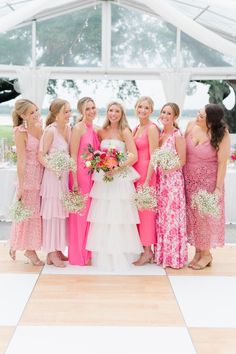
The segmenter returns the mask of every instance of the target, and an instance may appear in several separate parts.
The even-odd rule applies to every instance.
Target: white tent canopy
[[[181,76],[191,79],[222,79],[227,78],[236,79],[236,2],[231,0],[224,0],[223,4],[218,0],[160,0],[117,0],[112,1],[72,0],[10,0],[6,1],[0,0],[0,16],[1,20],[0,37],[0,50],[1,48],[1,36],[25,28],[29,28],[31,49],[27,62],[23,65],[14,58],[0,63],[1,76],[16,78],[21,71],[21,83],[28,81],[22,78],[23,67],[28,66],[27,76],[31,72],[33,78],[40,77],[39,71],[44,78],[63,79],[162,79],[169,76],[174,80],[176,72],[176,83]],[[101,13],[100,28],[97,24],[97,33],[98,37],[96,45],[100,43],[101,48],[99,59],[93,61],[85,60],[76,61],[70,66],[63,63],[50,65],[46,62],[41,62],[38,58],[42,57],[43,48],[39,47],[38,30],[43,26],[47,27],[48,22],[81,11],[88,11],[92,9]],[[172,46],[168,38],[169,52],[169,63],[163,63],[160,58],[163,50],[163,44],[160,44],[160,48],[151,48],[144,53],[139,55],[139,60],[129,59],[129,51],[127,46],[121,56],[122,46],[122,39],[119,48],[118,59],[114,61],[114,43],[117,38],[118,27],[114,27],[113,13],[116,7],[121,11],[125,8],[127,12],[132,10],[134,14],[140,14],[140,28],[130,46],[141,37],[141,31],[145,31],[145,24],[154,21],[161,26],[153,26],[153,32],[150,37],[160,35],[154,32],[165,26],[166,32],[172,39]],[[183,60],[183,51],[188,59],[186,53],[190,40],[194,60],[200,51],[207,49],[208,53],[220,55],[227,64],[219,66],[195,62],[194,65]],[[123,39],[124,43],[128,41],[129,32]],[[185,40],[187,44],[184,50],[182,45]],[[59,39],[63,33],[58,33]],[[80,32],[76,36],[80,39]],[[133,35],[131,28],[130,37]],[[157,52],[152,55],[152,50]],[[210,63],[210,59],[205,61]]]

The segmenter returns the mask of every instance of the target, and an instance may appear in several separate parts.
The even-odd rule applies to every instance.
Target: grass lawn
[[[8,144],[12,145],[13,143],[13,131],[12,126],[0,126],[0,141],[3,137],[4,138],[6,139]]]

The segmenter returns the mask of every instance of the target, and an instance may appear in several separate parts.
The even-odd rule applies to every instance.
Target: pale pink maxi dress
[[[70,264],[83,266],[87,264],[91,257],[91,252],[85,249],[86,245],[88,232],[90,223],[87,220],[88,211],[91,203],[91,198],[87,198],[86,206],[81,215],[77,213],[70,213],[69,217],[68,228],[68,252],[69,260]],[[95,150],[99,148],[99,143],[97,135],[92,125],[87,124],[86,132],[81,137],[77,155],[77,180],[80,192],[89,195],[91,189],[93,184],[92,178],[91,174],[88,174],[88,168],[86,168],[84,161],[81,157],[83,150],[87,148],[88,144],[91,144]],[[70,190],[72,185],[72,180],[70,175]]]
[[[225,234],[225,223],[224,200],[224,192],[223,192],[219,202],[221,211],[219,219],[209,216],[201,216],[197,210],[198,209],[191,209],[192,195],[202,189],[212,193],[216,187],[217,169],[217,152],[211,145],[209,140],[201,144],[195,146],[192,139],[192,134],[190,131],[186,138],[187,150],[187,161],[184,169],[187,209],[187,226],[188,240],[190,244],[201,250],[208,250],[215,247],[220,247],[224,246]]]
[[[40,211],[40,187],[42,178],[43,168],[38,159],[39,140],[35,137],[27,132],[28,131],[21,125],[14,128],[14,131],[26,132],[27,134],[27,138],[25,154],[25,158],[23,192],[22,200],[26,207],[27,207],[34,212],[29,218],[24,221],[15,223],[14,221],[12,225],[10,244],[12,250],[40,250],[42,243],[42,233]],[[18,189],[18,182],[17,187]]]
[[[140,178],[135,184],[136,189],[140,184],[142,185],[145,181],[150,160],[149,144],[148,137],[148,128],[151,124],[155,124],[150,122],[144,130],[140,137],[135,138],[135,142],[138,153],[138,160],[133,166],[140,176]],[[156,231],[155,222],[156,214],[154,211],[147,210],[143,211],[139,211],[140,224],[137,225],[141,242],[143,246],[150,246],[156,243]],[[153,171],[150,181],[149,185],[156,188],[156,176]],[[134,131],[134,135],[138,128],[138,127]]]
[[[67,245],[67,220],[68,214],[63,205],[61,199],[62,195],[66,192],[68,192],[68,172],[64,172],[59,180],[58,176],[55,173],[47,168],[45,168],[44,171],[41,189],[42,202],[41,209],[41,213],[43,221],[43,248],[46,253],[57,251],[64,251]],[[56,123],[53,123],[46,128],[45,131],[49,129],[53,131],[53,141],[48,153],[49,155],[54,152],[60,150],[64,151],[68,153],[69,149],[67,141],[64,138],[58,131]],[[42,151],[44,135],[43,135],[40,142],[40,149]],[[70,128],[68,125],[69,135],[70,133]]]

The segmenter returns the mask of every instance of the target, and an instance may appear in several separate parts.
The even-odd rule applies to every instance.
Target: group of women
[[[72,265],[91,265],[107,271],[113,271],[129,269],[131,265],[141,266],[153,262],[164,267],[181,268],[187,264],[188,256],[187,241],[195,247],[195,256],[187,265],[193,269],[202,269],[211,264],[212,259],[211,248],[224,245],[224,180],[230,148],[229,134],[224,120],[222,108],[216,104],[209,104],[200,110],[196,119],[188,124],[185,134],[180,133],[177,123],[179,108],[174,102],[166,103],[162,108],[158,118],[163,128],[159,129],[157,125],[150,120],[154,107],[153,99],[145,96],[138,99],[135,106],[135,112],[140,122],[133,132],[129,127],[123,106],[117,102],[111,102],[107,108],[105,121],[102,127],[94,127],[93,122],[97,112],[94,100],[89,97],[81,98],[78,103],[79,119],[72,129],[68,123],[72,112],[68,101],[61,99],[56,99],[51,103],[44,132],[39,122],[38,109],[34,103],[25,99],[16,101],[13,116],[14,134],[17,151],[17,197],[34,212],[29,218],[21,222],[13,223],[10,244],[10,256],[15,259],[17,250],[24,250],[26,256],[33,265],[43,265],[36,252],[42,248],[47,254],[47,263],[59,267],[64,267],[67,258]],[[103,150],[111,146],[127,154],[127,158],[121,167],[115,167],[108,175],[114,179],[110,182],[104,182],[104,172],[95,172],[90,176],[81,155],[89,144],[95,149]],[[220,218],[200,215],[198,211],[191,207],[192,195],[202,188],[218,195],[221,212]],[[76,172],[64,173],[60,179],[46,166],[44,156],[58,150],[66,151],[75,161],[77,168]],[[157,189],[157,210],[148,210],[138,211],[131,199],[138,185],[151,186]],[[81,192],[89,196],[83,213],[68,213],[62,205],[61,195],[69,190]],[[170,150],[178,154],[180,164],[170,170],[164,170],[160,167],[153,169],[150,158],[157,148]],[[68,258],[63,254],[68,245]],[[122,172],[125,166],[126,170],[125,176]]]

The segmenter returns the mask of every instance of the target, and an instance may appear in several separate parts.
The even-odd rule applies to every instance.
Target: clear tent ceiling
[[[181,30],[178,45],[178,27],[156,13],[151,4],[161,3],[167,4],[199,25],[225,39],[234,46],[236,45],[236,1],[228,0],[221,1],[217,0],[159,0],[155,1],[125,0],[104,1],[88,0],[51,0],[32,15],[26,18],[8,31],[0,33],[0,65],[13,65],[44,67],[55,73],[57,67],[76,68],[77,72],[84,74],[83,68],[88,68],[85,74],[90,73],[100,75],[113,74],[122,75],[122,69],[127,69],[126,73],[132,74],[147,75],[158,75],[162,70],[177,69],[198,69],[196,78],[201,78],[201,68],[226,68],[228,72],[208,71],[207,75],[229,75],[229,67],[236,68],[236,60],[235,53],[231,56],[232,51],[228,50],[229,55],[209,47]],[[0,0],[0,19],[32,5],[36,6],[39,0]],[[104,21],[104,4],[110,4],[110,24]],[[33,28],[36,19],[37,23],[35,34]],[[8,68],[2,67],[7,73]],[[232,75],[236,76],[233,70]]]
[[[185,15],[186,15],[192,19],[196,22],[220,35],[225,38],[233,42],[236,42],[236,5],[236,1],[230,1],[229,6],[223,1],[217,1],[197,0],[199,1],[191,0],[164,0],[175,8],[181,11]],[[5,15],[17,10],[21,7],[27,6],[27,4],[36,2],[34,0],[0,0],[0,18]],[[49,5],[54,5],[56,9],[60,5],[60,1],[51,0]],[[84,1],[74,1],[75,5],[78,4],[78,7],[82,3],[87,3]],[[73,1],[68,1],[68,3],[73,3]],[[113,2],[119,3],[119,1],[115,1]],[[130,1],[126,1],[127,5]],[[145,1],[143,1],[144,5],[145,7]],[[133,2],[135,7],[135,0],[134,2]],[[219,5],[221,2],[222,6]],[[132,0],[130,3],[132,4]]]

